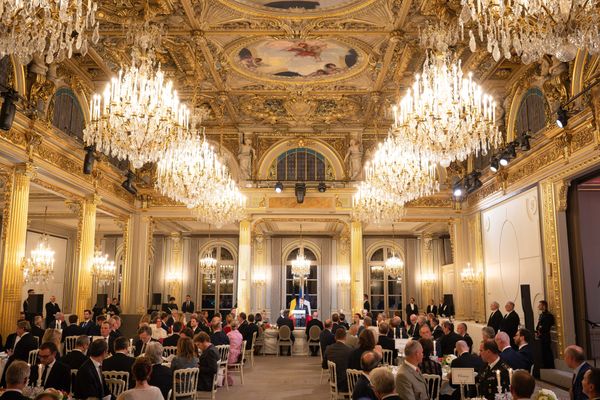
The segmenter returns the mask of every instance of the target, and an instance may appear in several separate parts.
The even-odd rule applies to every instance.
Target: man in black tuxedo
[[[6,381],[5,390],[0,397],[0,400],[29,400],[29,398],[23,395],[22,391],[25,387],[29,378],[30,372],[30,366],[24,361],[17,360],[10,365],[6,370],[5,377],[6,375]]]
[[[88,358],[86,354],[90,345],[90,341],[89,336],[85,335],[81,335],[76,340],[74,348],[68,353],[61,358],[61,361],[70,367],[70,369],[79,369],[81,366]]]
[[[296,306],[295,310],[300,311],[304,311],[304,316],[302,319],[298,319],[297,322],[296,326],[299,327],[305,327],[306,325],[306,319],[308,315],[309,317],[309,311],[308,307],[304,302],[304,298],[300,297],[298,304]]]
[[[408,334],[409,338],[414,338],[412,339],[418,340],[420,337],[420,333],[419,331],[421,326],[418,322],[418,318],[416,314],[414,314],[410,316],[410,323],[407,334]]]
[[[433,299],[431,299],[426,311],[427,314],[434,314],[434,316],[437,316],[438,310],[438,308]]]
[[[528,370],[528,364],[522,355],[521,355],[510,346],[510,341],[507,334],[501,331],[497,333],[495,337],[495,341],[497,345],[500,350],[500,357],[507,365],[513,369],[523,369]]]
[[[545,300],[541,300],[538,305],[538,309],[540,313],[535,333],[536,339],[540,341],[540,348],[542,355],[542,368],[547,368],[554,369],[554,355],[552,349],[551,330],[555,322],[554,316],[548,310],[548,304]]]
[[[324,324],[324,328],[319,337],[321,353],[323,356],[325,355],[326,350],[329,345],[335,343],[335,338],[331,330],[332,326],[332,322],[330,319],[326,319]],[[323,357],[322,369],[327,369],[327,363],[325,358]]]
[[[370,313],[371,309],[371,306],[369,302],[369,299],[367,294],[364,294],[363,309]]]
[[[531,366],[533,366],[534,362],[534,352],[533,347],[530,342],[532,336],[530,331],[524,328],[520,328],[517,332],[514,338],[514,341],[518,347],[518,353],[523,359],[526,363],[526,368],[523,368],[527,371],[530,371]]]
[[[34,317],[33,322],[30,333],[34,336],[38,338],[38,343],[42,344],[42,339],[45,332],[45,331],[42,327],[43,320],[43,316],[38,315]]]
[[[133,388],[135,385],[135,380],[132,375],[132,367],[135,360],[134,358],[128,355],[128,346],[129,344],[128,339],[122,336],[115,339],[114,344],[114,355],[105,359],[102,364],[103,371],[118,371],[127,372],[130,374],[129,381],[129,388]]]
[[[152,329],[148,326],[141,326],[138,330],[138,340],[134,344],[134,356],[137,357],[141,354],[144,354],[149,343],[155,341],[152,337]]]
[[[56,296],[52,295],[49,302],[45,304],[46,318],[45,323],[46,321],[46,328],[53,328],[55,327],[51,324],[55,321],[56,317],[56,313],[60,312],[61,310],[59,306],[56,302]]]
[[[189,325],[189,327],[192,331],[194,336],[199,333],[203,331],[199,324],[199,320],[197,315],[193,314],[190,318]]]
[[[72,314],[68,316],[69,324],[62,331],[62,342],[64,342],[66,337],[73,336],[77,336],[81,335],[85,333],[83,329],[77,324],[78,318],[77,314]]]
[[[183,328],[183,324],[181,322],[177,321],[178,322],[174,322],[174,323],[171,327],[172,334],[163,340],[163,346],[165,347],[169,346],[167,347],[177,346],[178,341],[180,337],[180,333]]]
[[[489,317],[488,319],[487,326],[491,327],[493,328],[495,333],[497,333],[500,329],[503,320],[503,316],[500,310],[499,309],[499,303],[495,301],[490,304],[490,308],[491,312]]]
[[[346,329],[339,328],[335,333],[335,343],[329,344],[324,352],[323,361],[324,365],[327,366],[327,362],[332,360],[336,365],[336,379],[337,387],[339,392],[348,392],[348,386],[346,371],[348,367],[348,363],[352,349],[344,343],[347,335]]]
[[[583,392],[583,379],[586,372],[592,368],[587,362],[583,349],[579,346],[571,345],[566,348],[564,352],[564,360],[566,365],[573,370],[572,386],[570,390],[570,400],[586,400],[588,399],[587,395]]]
[[[17,324],[12,355],[8,358],[7,363],[0,380],[0,387],[6,387],[5,375],[8,368],[12,362],[19,360],[27,362],[30,351],[37,349],[37,341],[35,337],[29,333],[30,329],[30,325],[29,321],[23,320],[19,320]]]
[[[351,396],[352,400],[369,399],[378,400],[372,388],[372,385],[370,379],[371,372],[378,366],[381,359],[379,355],[372,351],[365,351],[361,356],[360,360],[362,373],[358,378]]]
[[[509,369],[508,365],[499,357],[499,350],[495,342],[491,340],[483,341],[480,347],[480,355],[483,361],[487,364],[476,378],[479,390],[479,395],[484,397],[488,400],[494,400],[495,396],[498,392],[497,371],[500,371],[500,384],[502,391],[509,391],[510,387],[510,382],[508,369]]]
[[[391,370],[386,367],[378,367],[369,374],[369,378],[372,386],[373,391],[377,398],[383,400],[401,400],[396,392],[395,383],[395,378]]]
[[[471,353],[467,343],[463,340],[459,340],[456,344],[456,353],[458,357],[451,362],[451,368],[473,368],[475,372],[479,373],[484,367],[484,362],[476,355]],[[473,385],[468,385],[467,390],[467,397],[472,398],[477,396],[476,387]],[[456,389],[452,395],[452,399],[460,399],[460,392],[459,385],[452,385],[451,386]],[[449,377],[450,382],[452,382],[451,375]]]
[[[249,340],[248,337],[249,337],[251,328],[247,320],[247,316],[245,312],[240,312],[237,317],[239,325],[238,326],[238,330],[242,336],[244,340]]]
[[[204,332],[202,332],[194,337],[194,343],[201,352],[199,359],[199,371],[197,389],[199,391],[212,391],[214,376],[218,371],[218,363],[220,359],[219,353],[215,347],[210,341],[209,335]]]
[[[439,340],[444,334],[443,330],[439,323],[439,319],[437,317],[433,317],[431,320],[431,326],[432,336],[435,341]]]
[[[163,346],[158,342],[150,342],[146,349],[145,355],[152,364],[152,371],[148,384],[159,388],[165,399],[168,399],[168,394],[172,387],[173,378],[171,369],[161,364],[163,360],[162,361]]]
[[[87,310],[84,310],[84,314],[83,321],[81,321],[79,325],[82,331],[82,334],[89,334],[89,331],[94,324],[94,322],[92,319],[92,312],[93,311],[85,309]]]
[[[467,325],[462,322],[457,325],[457,332],[462,338],[461,340],[465,341],[467,344],[469,348],[469,352],[472,352],[473,343],[473,339],[470,336],[467,331]]]
[[[93,398],[102,399],[106,396],[110,396],[110,392],[107,386],[104,378],[102,374],[102,364],[104,360],[108,355],[108,346],[105,340],[98,339],[91,343],[88,351],[89,357],[81,366],[77,373],[73,387],[74,398],[81,399]]]
[[[504,317],[500,325],[500,331],[506,332],[510,340],[511,347],[515,350],[517,347],[513,339],[519,327],[520,323],[520,318],[518,314],[514,310],[515,305],[513,301],[508,301],[505,306],[505,309],[507,313]]]
[[[444,335],[440,338],[441,354],[444,356],[454,354],[455,344],[463,338],[455,332],[453,323],[445,320],[442,324],[442,328]]]
[[[183,313],[187,313],[189,314],[194,313],[195,309],[195,307],[194,303],[191,299],[191,297],[190,295],[186,295],[185,303],[184,301],[182,304],[181,312],[182,311]]]
[[[397,350],[395,346],[395,339],[388,337],[389,330],[389,326],[387,322],[381,322],[378,327],[379,333],[378,343],[383,349],[392,350],[393,352],[393,360],[397,360]]]
[[[30,382],[31,386],[40,386],[46,389],[51,388],[69,393],[71,388],[71,370],[68,365],[56,360],[58,349],[54,342],[46,342],[41,345],[38,353],[38,357],[42,368],[42,372],[41,376],[38,375],[39,371],[38,365],[31,365]]]
[[[445,301],[441,300],[440,301],[438,305],[438,313],[440,317],[448,317],[448,305]]]
[[[409,302],[410,303],[406,305],[406,318],[409,319],[411,315],[417,315],[418,317],[419,311],[418,306],[415,302],[415,298],[411,297]]]
[[[35,294],[35,290],[33,289],[28,289],[27,294],[28,297],[24,300],[23,305],[23,311],[25,315],[25,318],[31,323],[29,324],[33,324],[35,315],[35,313],[30,310],[29,300],[29,296]]]

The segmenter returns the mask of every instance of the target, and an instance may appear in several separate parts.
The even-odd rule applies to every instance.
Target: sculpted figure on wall
[[[240,179],[244,180],[248,180],[252,179],[252,169],[254,160],[256,157],[256,152],[252,145],[252,139],[250,136],[246,137],[246,135],[242,133],[241,138],[241,142],[239,147],[238,158],[239,163],[240,167]]]
[[[351,139],[350,144],[344,159],[344,163],[347,163],[348,167],[348,175],[351,180],[356,180],[360,179],[362,168],[362,161],[363,151],[361,145],[359,141],[355,139]]]
[[[552,56],[549,64],[546,60],[541,72],[545,74],[542,78],[544,79],[543,85],[543,89],[549,103],[551,112],[556,111],[561,103],[565,102],[568,98],[569,75],[568,64],[560,61],[555,57]]]

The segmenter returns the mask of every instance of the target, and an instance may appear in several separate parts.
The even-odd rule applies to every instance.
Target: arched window
[[[208,311],[210,319],[217,311],[225,315],[230,312],[234,304],[234,284],[236,273],[237,261],[234,255],[230,250],[223,246],[218,245],[210,249],[213,258],[217,259],[217,266],[215,274],[207,275],[199,272],[198,276],[201,281],[199,287],[202,289],[200,294],[202,309]],[[200,259],[205,256],[206,252],[198,254]]]
[[[311,261],[310,272],[308,278],[304,279],[304,285],[303,292],[305,296],[305,299],[310,301],[310,308],[315,311],[318,307],[318,271],[317,258],[311,250],[304,248],[304,256]],[[300,280],[292,275],[292,260],[296,259],[300,249],[295,249],[288,255],[285,267],[286,271],[285,278],[285,307],[288,308],[291,301],[299,295],[300,291]]]
[[[83,113],[80,105],[75,95],[71,89],[67,88],[60,88],[56,93],[54,97],[54,103],[52,125],[61,130],[68,135],[73,136],[81,140],[83,139],[84,119]]]
[[[545,99],[543,93],[537,88],[530,88],[525,94],[520,103],[516,119],[515,136],[518,136],[525,132],[531,131],[532,135],[543,129],[546,125],[545,106]]]
[[[368,265],[369,265],[370,295],[370,299],[371,309],[374,315],[383,312],[387,315],[391,316],[395,310],[402,310],[402,279],[396,279],[385,272],[385,263],[388,258],[392,256],[392,248],[386,246],[378,249],[371,255]],[[398,257],[398,251],[394,252]]]
[[[283,181],[322,181],[334,179],[334,172],[331,165],[324,155],[312,149],[301,147],[289,150],[279,155],[269,169],[269,179]]]

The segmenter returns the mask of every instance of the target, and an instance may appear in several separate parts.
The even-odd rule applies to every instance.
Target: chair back
[[[279,340],[282,341],[291,341],[291,332],[290,328],[286,325],[284,325],[279,328]]]
[[[129,384],[129,372],[125,371],[103,371],[102,374],[104,376],[105,380],[109,379],[124,380],[127,387]]]
[[[242,350],[240,356],[239,364],[244,365],[246,360],[246,352],[245,350],[247,342],[245,339],[242,343],[242,347],[241,348]]]
[[[423,374],[424,380],[425,378],[428,394],[428,398],[431,400],[439,400],[441,385],[441,378],[439,375]]]
[[[320,326],[314,325],[310,328],[309,333],[309,342],[319,342],[321,330]]]
[[[227,344],[221,344],[217,346],[215,346],[215,347],[219,353],[219,364],[224,365],[222,364],[227,364],[227,360],[229,357],[229,352],[230,346]]]
[[[259,333],[255,331],[252,336],[251,343],[250,351],[253,353],[254,351],[254,347],[257,337],[257,333]]]
[[[126,387],[126,383],[125,381],[121,379],[109,378],[110,379],[105,379],[105,381],[110,393],[116,398],[123,392],[125,391]]]
[[[177,347],[175,346],[164,346],[163,349],[162,357],[166,359],[172,356],[175,356],[177,351]]]
[[[68,336],[65,338],[64,347],[64,354],[66,354],[73,350],[75,347],[75,346],[78,336]]]
[[[383,356],[382,360],[382,364],[385,365],[393,365],[393,350],[385,349],[383,349],[382,352],[382,356]]]
[[[199,372],[199,368],[188,368],[186,369],[181,369],[174,371],[173,376],[173,400],[177,399],[179,397],[194,397],[196,393],[197,387],[197,381]]]
[[[33,336],[33,338],[36,343],[36,348],[38,348],[39,350],[40,344],[40,338],[37,336]]]
[[[332,398],[338,398],[338,394],[336,370],[336,365],[335,363],[331,361],[327,361],[329,377],[329,381],[330,391]]]
[[[355,385],[359,378],[361,374],[362,376],[362,371],[354,369],[347,369],[347,377],[348,383],[349,393],[353,393]]]
[[[39,350],[37,349],[30,351],[28,357],[28,363],[33,366],[37,364],[37,358]]]

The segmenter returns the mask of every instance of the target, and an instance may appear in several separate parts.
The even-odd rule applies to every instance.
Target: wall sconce
[[[460,275],[461,283],[467,286],[471,286],[475,285],[478,281],[480,276],[480,274],[475,272],[475,270],[471,267],[470,263],[467,263],[467,266],[462,270]]]
[[[165,279],[167,284],[169,288],[173,290],[181,285],[183,279],[182,278],[182,274],[181,272],[169,271],[166,275]]]
[[[421,280],[424,286],[432,286],[436,283],[437,279],[436,275],[432,273],[426,273],[428,274],[423,274]]]
[[[340,274],[342,275],[338,276],[337,281],[338,286],[343,287],[349,287],[350,285],[351,280],[349,275],[347,274]]]
[[[253,274],[252,279],[253,284],[257,285],[258,286],[265,286],[266,284],[266,273],[263,271],[259,272],[255,272],[257,273]]]

